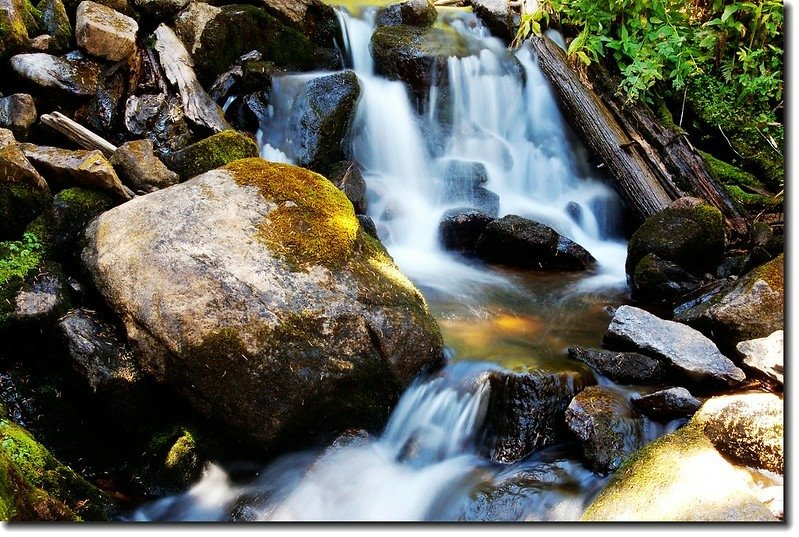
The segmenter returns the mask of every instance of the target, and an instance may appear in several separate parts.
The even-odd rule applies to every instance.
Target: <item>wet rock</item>
[[[464,188],[472,189],[483,185],[488,182],[488,173],[484,164],[480,162],[457,159],[450,159],[447,163],[444,169],[443,176],[444,182],[449,186],[455,188]]]
[[[84,0],[79,4],[76,14],[75,33],[77,45],[90,54],[112,61],[120,61],[132,55],[135,50],[138,25],[135,20],[103,5],[88,0]]]
[[[169,493],[176,494],[185,490],[200,479],[204,466],[204,459],[199,449],[203,439],[202,435],[192,427],[182,425],[178,425],[158,432],[153,435],[146,447],[142,457],[145,464],[144,475],[144,480],[155,484],[153,492],[162,495]]]
[[[153,143],[149,140],[137,140],[124,143],[119,147],[111,157],[110,162],[115,168],[121,177],[136,190],[147,193],[171,186],[179,182],[179,176],[167,168],[159,158],[155,156]]]
[[[470,0],[471,7],[477,15],[491,32],[494,35],[509,42],[515,37],[518,24],[511,11],[508,0]]]
[[[69,186],[79,186],[104,190],[123,200],[130,199],[129,194],[120,181],[112,166],[99,150],[76,150],[72,151],[58,148],[23,144],[22,148],[25,155],[28,159],[40,172],[51,180]]]
[[[784,319],[784,255],[780,256],[771,261],[754,269],[734,282],[730,282],[717,292],[698,304],[686,309],[676,308],[674,319],[684,322],[713,337],[723,348],[733,350],[738,342],[765,337],[778,330],[783,329]]]
[[[582,519],[586,521],[674,522],[683,521],[706,522],[733,522],[777,521],[770,511],[753,493],[753,483],[716,451],[711,443],[697,427],[686,426],[674,433],[665,436],[648,445],[624,464],[584,512]]]
[[[693,396],[687,389],[680,387],[675,387],[657,391],[641,396],[631,398],[633,406],[651,418],[658,420],[666,421],[679,418],[692,416],[701,406],[701,402]]]
[[[445,211],[439,224],[439,239],[442,245],[448,250],[469,253],[475,253],[478,239],[489,223],[495,219],[488,214],[477,209],[458,208]]]
[[[406,25],[428,27],[432,25],[437,19],[438,13],[435,6],[431,0],[405,0],[381,9],[376,16],[376,22],[377,26],[387,26]]]
[[[570,358],[583,362],[591,366],[604,376],[618,383],[642,385],[656,384],[662,380],[666,373],[666,367],[663,360],[635,352],[621,352],[572,346],[567,350]]]
[[[402,25],[378,27],[371,39],[371,48],[376,70],[380,75],[393,80],[400,80],[409,86],[416,97],[425,97],[433,84],[445,84],[446,78],[447,60],[450,56],[463,57],[470,55],[472,51],[468,43],[459,33],[434,27],[428,29],[413,26]]]
[[[369,216],[362,214],[357,214],[356,217],[362,230],[367,234],[373,238],[379,241],[380,240],[378,231],[376,226],[373,220]]]
[[[0,405],[0,475],[4,477],[0,481],[0,518],[7,521],[110,521],[112,509],[112,501],[68,467],[60,462],[25,429],[9,420],[4,409]]]
[[[177,172],[182,179],[187,179],[239,159],[254,157],[258,157],[258,149],[252,138],[240,132],[231,129],[220,132],[193,144],[171,155],[169,159],[169,167]]]
[[[13,300],[13,309],[10,316],[12,322],[21,324],[45,326],[53,322],[70,307],[69,288],[60,267],[49,265],[44,267],[28,278],[16,294]]]
[[[364,168],[358,163],[354,161],[340,161],[328,167],[324,170],[324,175],[338,187],[347,197],[353,205],[356,215],[365,215],[367,211],[367,186],[363,174]]]
[[[744,380],[745,374],[719,351],[715,344],[695,329],[680,323],[661,319],[641,309],[625,305],[618,308],[604,337],[603,346],[611,348],[633,348],[641,352],[662,358],[668,362],[670,368],[691,383],[699,384],[706,382],[718,385],[732,386]]]
[[[714,397],[705,402],[694,417],[694,421],[700,426],[704,433],[721,453],[747,466],[752,466],[783,474],[784,470],[784,408],[783,398],[776,393],[747,393]]]
[[[583,270],[595,264],[595,259],[583,248],[569,239],[560,235],[552,229],[542,224],[514,215],[507,215],[488,224],[478,240],[476,247],[478,255],[485,261],[536,269],[560,269]]]
[[[329,46],[340,30],[335,11],[332,7],[321,0],[262,0],[262,4],[269,13],[284,22],[298,29],[311,38],[314,42],[323,46]]]
[[[44,179],[29,162],[9,131],[4,129],[0,129],[0,240],[19,237],[25,226],[44,210],[49,203],[51,197],[49,188]],[[4,140],[3,132],[7,133]]]
[[[173,110],[179,110],[182,105],[180,97],[175,95],[153,94],[136,95],[128,96],[125,106],[124,124],[128,132],[136,137],[145,136],[152,141],[157,149],[164,152],[175,151],[194,141],[184,115],[175,115]]]
[[[328,439],[348,427],[372,428],[383,422],[400,392],[423,368],[441,365],[443,349],[440,333],[419,292],[402,276],[379,243],[360,231],[351,205],[336,187],[321,176],[298,167],[245,158],[186,182],[136,199],[103,214],[88,226],[82,260],[101,294],[122,317],[137,359],[147,373],[173,390],[198,412],[227,429],[232,437],[283,450],[312,439]]]
[[[672,262],[663,260],[655,254],[648,254],[636,265],[632,279],[632,296],[635,301],[673,306],[681,297],[701,287],[702,281]]]
[[[66,9],[62,0],[45,0],[42,10],[42,28],[52,38],[48,44],[48,49],[53,52],[61,52],[71,49],[73,38],[73,30]]]
[[[738,352],[743,356],[743,363],[748,366],[758,371],[767,377],[775,381],[780,385],[784,384],[784,363],[783,330],[777,330],[768,337],[745,341],[738,343],[737,348]]]
[[[569,404],[565,412],[565,422],[569,429],[577,436],[583,447],[583,454],[589,466],[597,473],[604,474],[617,469],[626,458],[644,445],[644,422],[630,405],[629,401],[617,391],[601,386],[590,386],[576,395]]]
[[[316,170],[325,164],[348,158],[344,151],[345,139],[355,114],[355,104],[360,94],[360,87],[357,77],[353,71],[345,71],[313,79],[308,82],[295,99],[290,116],[287,137],[295,141],[295,158],[298,165]]]
[[[30,127],[36,122],[38,116],[33,98],[27,94],[13,94],[6,97],[0,97],[0,128],[6,128],[12,131],[15,137],[20,140],[24,140]]]
[[[163,20],[176,14],[188,6],[191,0],[133,0],[133,3],[139,12],[148,17],[159,20]]]
[[[673,205],[649,217],[633,235],[629,243],[626,264],[627,273],[633,275],[638,264],[647,254],[655,254],[662,260],[671,262],[686,270],[695,274],[715,273],[722,259],[726,241],[723,226],[723,216],[719,210],[706,203],[692,204],[677,200]]]
[[[59,57],[43,53],[32,53],[30,54],[19,54],[11,58],[11,67],[22,78],[38,86],[43,90],[52,89],[58,90],[72,96],[82,97],[95,95],[99,79],[100,65],[77,54],[72,53]]]
[[[491,371],[487,380],[490,387],[490,394],[486,412],[484,437],[481,450],[490,459],[506,463],[516,462],[539,448],[564,440],[567,434],[564,424],[564,414],[571,400],[583,388],[585,380],[572,373],[525,373],[519,374],[506,371]]]

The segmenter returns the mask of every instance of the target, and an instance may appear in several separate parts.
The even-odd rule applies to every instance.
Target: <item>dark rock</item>
[[[30,128],[36,121],[38,116],[33,98],[27,94],[13,94],[6,97],[0,97],[0,128],[6,128],[11,130],[17,140],[24,140]]]
[[[780,255],[773,260],[751,271],[737,280],[727,284],[717,292],[696,305],[686,309],[680,308],[675,313],[674,319],[688,324],[714,338],[723,348],[733,350],[738,342],[765,337],[778,330],[784,329],[784,256]]]
[[[479,236],[493,219],[488,213],[475,209],[457,208],[445,211],[439,224],[439,239],[444,248],[448,250],[469,253],[474,253]]]
[[[340,33],[337,17],[334,9],[321,0],[262,0],[261,3],[268,12],[282,21],[296,28],[309,37],[316,43],[322,46],[329,46]]]
[[[191,0],[133,0],[133,4],[136,6],[137,10],[145,16],[158,20],[163,20],[178,13],[185,8],[189,4]]]
[[[150,487],[152,493],[159,495],[176,494],[184,491],[200,479],[205,466],[205,462],[201,452],[201,445],[205,439],[201,432],[192,427],[183,425],[176,425],[154,433],[148,443],[142,456],[143,468],[143,480],[147,483],[153,483]]]
[[[356,217],[359,223],[361,229],[367,234],[377,240],[380,240],[377,228],[373,220],[369,216],[362,214],[358,214]]]
[[[484,435],[481,451],[490,459],[507,463],[519,461],[537,449],[565,440],[564,414],[572,398],[583,388],[585,381],[574,373],[525,373],[519,374],[506,371],[491,371],[488,375],[490,394],[486,412]]]
[[[123,180],[129,184],[136,190],[146,193],[165,188],[179,183],[179,176],[167,168],[159,158],[155,156],[153,143],[149,140],[136,140],[125,143],[119,147],[111,157],[110,162],[115,168]]]
[[[744,268],[747,262],[747,256],[742,255],[727,258],[723,260],[716,272],[717,276],[721,278],[728,278],[732,276],[739,276],[745,272]]]
[[[584,456],[589,466],[597,473],[606,474],[617,469],[626,458],[644,445],[644,422],[637,414],[625,397],[615,390],[601,386],[590,386],[577,394],[572,400],[565,412],[566,424],[582,444]]]
[[[298,165],[313,169],[319,169],[328,163],[339,161],[348,158],[344,150],[346,146],[345,139],[354,116],[356,102],[360,93],[360,87],[357,76],[350,70],[313,79],[308,82],[295,99],[290,116],[287,137],[295,141],[294,156]]]
[[[508,0],[471,0],[470,3],[475,13],[483,22],[492,34],[508,42],[509,42],[515,37],[518,24],[511,11]]]
[[[53,322],[70,307],[69,287],[61,270],[57,265],[48,264],[27,278],[13,299],[13,308],[10,315],[10,321],[17,324],[45,326]]]
[[[783,474],[784,470],[784,405],[782,396],[770,393],[743,393],[745,394],[726,395],[712,398],[706,402],[694,417],[694,421],[699,424],[704,433],[721,453],[743,464]]]
[[[488,224],[478,240],[476,247],[479,256],[489,262],[539,269],[558,269],[583,270],[595,264],[595,259],[583,248],[569,239],[560,235],[552,229],[542,224],[514,215],[507,215]]]
[[[324,175],[336,185],[347,197],[353,205],[356,215],[365,215],[367,212],[367,186],[363,174],[364,168],[358,163],[354,161],[341,161],[328,166],[324,171]]]
[[[135,137],[145,136],[153,142],[158,151],[168,153],[177,150],[193,142],[193,137],[184,116],[173,114],[174,110],[180,110],[182,106],[180,96],[146,93],[141,95],[130,95],[125,104],[124,124],[128,132]]]
[[[675,387],[658,391],[631,399],[633,406],[648,416],[654,419],[664,421],[687,417],[691,417],[700,407],[702,403],[692,395],[687,389],[680,387]]]
[[[406,0],[388,6],[379,10],[376,16],[376,26],[389,26],[406,25],[428,27],[432,25],[437,19],[438,13],[432,1],[428,0]]]
[[[310,440],[331,440],[342,430],[353,427],[374,428],[383,423],[401,391],[424,369],[442,365],[443,347],[440,332],[420,293],[399,272],[380,244],[360,231],[351,203],[329,180],[301,168],[252,158],[238,161],[112,209],[89,223],[82,259],[100,293],[122,317],[136,358],[146,373],[175,392],[198,413],[229,431],[231,437],[267,449],[306,446]]]
[[[171,155],[168,163],[170,168],[178,172],[181,178],[188,179],[205,172],[219,167],[236,160],[258,156],[258,149],[253,139],[242,133],[231,129],[213,135],[205,139],[195,143]]]
[[[81,97],[94,96],[99,83],[100,67],[97,63],[84,58],[79,54],[72,53],[59,57],[43,53],[32,53],[30,54],[19,54],[11,58],[11,67],[20,77],[44,90],[56,90],[68,96]]]
[[[661,319],[639,308],[623,305],[618,308],[604,337],[603,346],[610,348],[634,348],[641,352],[662,358],[668,362],[670,369],[692,383],[709,383],[728,386],[734,385],[745,379],[744,373],[719,351],[715,344],[693,328],[680,323]]]
[[[776,382],[781,386],[784,384],[784,362],[783,331],[779,329],[766,338],[760,338],[741,342],[737,344],[737,350],[743,357],[743,363],[747,366],[757,371]]]
[[[47,207],[51,198],[49,187],[43,178],[27,159],[17,143],[16,143],[8,130],[0,129],[0,240],[18,238],[26,226]]]
[[[723,216],[719,210],[706,203],[690,206],[678,201],[673,205],[649,217],[633,235],[628,246],[628,254],[626,262],[627,273],[632,275],[639,262],[648,254],[655,254],[662,260],[671,262],[686,270],[695,274],[715,273],[722,259],[726,241],[723,225]]]
[[[666,373],[666,368],[663,360],[635,352],[620,352],[572,346],[568,350],[569,357],[585,363],[591,366],[604,376],[618,383],[644,385],[656,384],[662,380]]]
[[[702,281],[676,264],[662,259],[655,254],[648,254],[636,265],[632,279],[632,299],[641,302],[673,306],[683,296],[701,287]]]

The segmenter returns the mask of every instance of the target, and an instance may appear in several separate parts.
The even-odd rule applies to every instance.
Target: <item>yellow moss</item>
[[[350,258],[359,226],[352,205],[343,193],[324,177],[308,170],[294,166],[266,161],[258,158],[250,158],[233,162],[222,168],[232,173],[238,184],[257,187],[265,199],[278,205],[260,225],[259,238],[275,253],[283,257],[295,268],[320,265],[333,269],[340,266]]]

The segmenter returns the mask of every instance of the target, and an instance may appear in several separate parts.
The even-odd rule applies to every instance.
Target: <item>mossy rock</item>
[[[153,483],[152,487],[160,494],[182,492],[200,478],[204,464],[203,454],[200,445],[205,439],[199,431],[193,427],[182,425],[175,425],[154,434],[146,447],[143,458],[145,462],[144,475],[145,480]]]
[[[11,0],[0,11],[0,61],[5,62],[8,58],[24,49],[28,45],[30,36],[28,28],[35,29],[35,18],[31,12],[35,8],[26,0]]]
[[[73,43],[73,30],[66,9],[62,0],[41,0],[39,4],[39,8],[42,14],[41,23],[43,30],[52,37],[50,48],[51,52],[59,52],[68,50]]]
[[[246,135],[237,131],[230,129],[213,135],[189,146],[177,152],[170,157],[170,168],[174,169],[184,180],[237,160],[258,156],[258,148],[253,139]]]
[[[49,204],[51,199],[50,193],[35,185],[13,182],[0,182],[0,239],[7,239],[18,238],[28,224],[44,211]]]
[[[674,263],[660,259],[657,255],[650,253],[643,257],[636,266],[633,275],[632,298],[637,301],[673,306],[679,298],[696,289],[701,285],[702,281],[684,270]]]
[[[717,158],[708,153],[702,152],[709,170],[715,179],[724,186],[735,201],[749,211],[753,212],[772,207],[777,207],[783,202],[779,197],[766,194],[767,189],[755,176]]]
[[[628,274],[633,275],[637,264],[648,254],[655,254],[662,260],[671,262],[686,270],[695,274],[714,273],[721,262],[726,242],[723,224],[723,216],[718,209],[708,204],[703,203],[693,207],[667,208],[649,217],[633,235],[629,243],[625,268]]]
[[[4,410],[0,407],[0,520],[83,520],[98,521],[109,520],[113,506],[109,498],[51,455],[49,451],[32,437],[28,431],[7,419]]]

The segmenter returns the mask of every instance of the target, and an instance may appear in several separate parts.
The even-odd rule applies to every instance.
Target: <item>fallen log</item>
[[[39,118],[43,124],[59,132],[72,141],[84,148],[90,150],[98,150],[102,152],[105,157],[110,158],[118,148],[105,139],[59,112],[55,111],[50,114],[44,114]]]

